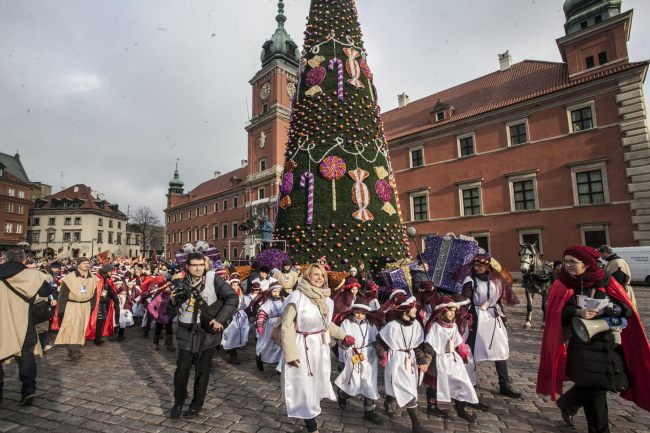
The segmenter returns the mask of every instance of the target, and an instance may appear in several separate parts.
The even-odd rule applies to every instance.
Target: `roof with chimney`
[[[14,156],[0,152],[0,165],[3,169],[11,174],[18,179],[23,182],[30,183],[29,179],[20,159],[20,156],[17,152]]]
[[[429,129],[437,128],[464,119],[566,89],[639,67],[647,67],[649,61],[619,64],[584,75],[576,79],[569,80],[566,63],[525,60],[512,65],[509,69],[497,71],[410,103],[404,107],[385,112],[382,116],[388,140],[393,140]],[[437,122],[433,115],[441,106],[453,107],[453,115]]]
[[[65,189],[55,194],[36,200],[35,205],[35,209],[46,210],[64,210],[73,212],[75,209],[100,211],[106,214],[112,214],[115,218],[126,219],[126,215],[120,210],[118,205],[109,202],[100,194],[92,190],[89,186],[81,184],[76,184]]]

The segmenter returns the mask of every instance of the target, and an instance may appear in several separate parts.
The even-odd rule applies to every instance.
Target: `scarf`
[[[567,272],[563,265],[560,271],[559,276],[560,281],[566,286],[572,289],[588,288],[599,287],[603,285],[600,283],[607,279],[607,275],[603,269],[599,267],[592,269],[587,269],[581,276],[573,276]]]
[[[298,283],[297,287],[300,292],[304,295],[313,303],[317,306],[323,318],[327,321],[329,314],[329,309],[326,303],[326,299],[330,297],[331,293],[331,289],[327,287],[322,288],[318,288],[311,285],[308,281],[303,278]]]

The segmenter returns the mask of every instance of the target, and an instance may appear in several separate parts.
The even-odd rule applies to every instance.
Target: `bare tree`
[[[161,228],[161,223],[159,217],[156,215],[154,210],[149,207],[143,206],[145,207],[138,207],[131,216],[130,220],[130,224],[140,236],[141,251],[144,253],[152,249],[154,244],[161,235],[160,226]]]

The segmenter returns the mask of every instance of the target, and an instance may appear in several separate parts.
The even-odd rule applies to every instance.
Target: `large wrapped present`
[[[422,255],[424,259],[429,265],[429,274],[434,286],[453,293],[460,293],[462,288],[462,280],[459,281],[454,274],[463,266],[471,262],[474,256],[479,253],[479,247],[476,241],[470,238],[464,237],[457,237],[452,234],[445,236],[427,236],[425,239],[425,250]]]
[[[400,268],[388,270],[381,271],[378,276],[380,284],[383,286],[390,287],[394,289],[404,289],[409,290],[409,287],[404,269]]]

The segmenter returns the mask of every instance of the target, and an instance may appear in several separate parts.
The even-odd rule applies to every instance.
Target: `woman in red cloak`
[[[572,418],[580,408],[584,408],[590,433],[609,433],[607,402],[607,391],[620,392],[622,397],[632,401],[640,407],[650,411],[650,347],[639,317],[625,291],[616,280],[610,278],[598,264],[599,253],[591,247],[571,246],[564,251],[563,265],[556,280],[550,290],[537,381],[537,394],[550,395],[553,401],[558,393],[562,396],[556,401],[566,425],[575,429]],[[627,319],[627,326],[621,333],[621,344],[617,344],[613,331],[607,331],[594,335],[586,344],[571,331],[571,320],[576,316],[586,320],[614,317]],[[596,299],[609,299],[609,305],[603,310],[579,308],[581,296]],[[571,379],[575,385],[563,395],[563,383]]]

